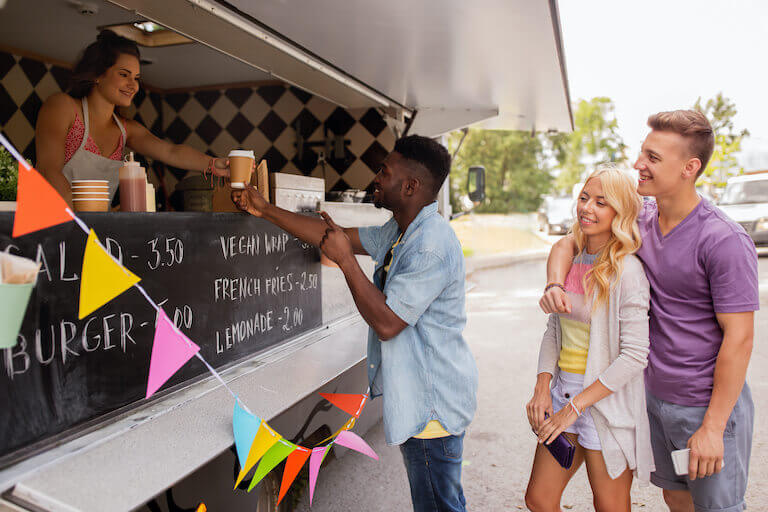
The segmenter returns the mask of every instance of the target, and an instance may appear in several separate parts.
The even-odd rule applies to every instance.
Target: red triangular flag
[[[280,503],[301,469],[309,458],[312,452],[310,449],[301,446],[297,446],[296,450],[291,453],[286,460],[281,486],[278,499],[278,505]]]
[[[65,210],[69,207],[60,195],[40,173],[31,167],[25,170],[24,165],[19,164],[17,195],[17,209],[15,213],[12,237],[16,237],[73,220],[72,216]]]
[[[368,396],[364,394],[349,394],[327,393],[320,393],[321,396],[339,408],[351,415],[358,418]]]

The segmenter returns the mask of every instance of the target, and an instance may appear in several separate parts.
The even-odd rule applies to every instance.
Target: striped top
[[[583,252],[574,258],[574,262],[566,278],[564,285],[566,293],[572,305],[571,314],[559,314],[562,337],[562,343],[558,363],[559,368],[563,371],[576,374],[584,374],[586,370],[586,365],[589,346],[592,301],[590,297],[586,297],[582,279],[593,266],[596,256]]]

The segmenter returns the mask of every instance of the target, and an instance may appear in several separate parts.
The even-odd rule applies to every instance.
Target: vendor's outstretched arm
[[[564,285],[565,278],[572,265],[572,261],[578,250],[573,234],[568,234],[553,245],[547,263],[547,284],[555,284]],[[546,313],[571,313],[571,308],[570,301],[562,288],[558,286],[553,286],[546,291],[539,302],[541,309]]]
[[[253,187],[249,185],[245,190],[232,190],[232,200],[238,208],[257,217],[261,217],[271,222],[305,242],[315,246],[319,245],[328,228],[328,224],[323,219],[299,214],[280,208],[265,201],[262,195]],[[361,244],[357,228],[344,228],[344,233],[348,236],[355,254],[368,255]]]

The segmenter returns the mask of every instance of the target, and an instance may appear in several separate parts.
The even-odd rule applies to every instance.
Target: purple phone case
[[[553,440],[551,444],[543,444],[545,446],[560,465],[565,469],[569,469],[572,465],[575,452],[575,447],[565,434],[561,433],[558,437]],[[549,418],[549,415],[545,413],[545,418]]]
[[[561,433],[558,437],[553,440],[551,444],[545,446],[560,465],[565,469],[569,469],[572,465],[575,452],[575,447],[565,434]]]

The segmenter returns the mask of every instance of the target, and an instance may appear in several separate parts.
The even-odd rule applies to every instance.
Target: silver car
[[[566,234],[571,229],[573,222],[575,201],[569,197],[560,197],[556,198],[548,198],[538,213],[539,228],[543,231],[550,235],[555,234]]]
[[[725,190],[718,205],[726,214],[741,225],[753,240],[756,245],[768,245],[768,174],[757,174],[734,177],[728,180]]]

